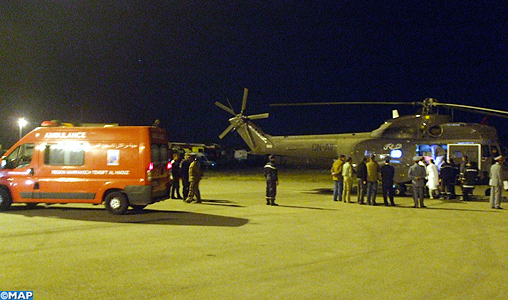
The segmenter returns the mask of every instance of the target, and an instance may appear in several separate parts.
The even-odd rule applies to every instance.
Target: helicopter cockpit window
[[[24,144],[19,146],[6,157],[2,160],[1,165],[1,169],[10,169],[28,167],[31,162],[34,151],[34,144]]]
[[[497,147],[495,146],[490,146],[490,151],[488,150],[489,146],[485,145],[484,144],[484,149],[482,149],[483,155],[485,157],[492,157],[494,158],[500,155]]]

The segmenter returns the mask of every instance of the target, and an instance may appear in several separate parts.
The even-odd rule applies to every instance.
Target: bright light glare
[[[402,157],[402,151],[398,149],[393,149],[395,150],[391,150],[390,155],[390,157],[397,159]]]
[[[24,118],[20,118],[18,121],[19,126],[22,127],[26,126],[28,123]]]

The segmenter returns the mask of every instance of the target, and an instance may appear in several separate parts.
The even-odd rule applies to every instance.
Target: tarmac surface
[[[396,207],[385,207],[379,194],[377,198],[378,206],[333,202],[330,192],[332,182],[281,181],[278,190],[278,207],[264,205],[265,182],[257,180],[235,180],[214,177],[202,180],[201,189],[204,200],[203,204],[187,204],[180,200],[167,200],[147,207],[144,212],[117,216],[108,214],[103,206],[81,205],[56,205],[29,210],[23,205],[13,205],[9,211],[0,214],[0,291],[34,291],[34,299],[508,299],[508,288],[505,281],[508,276],[508,211],[491,209],[486,199],[465,202],[426,199],[427,209],[412,209],[413,200],[408,197],[396,197]]]

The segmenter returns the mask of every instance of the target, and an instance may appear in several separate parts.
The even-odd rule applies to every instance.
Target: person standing
[[[349,157],[348,158],[343,166],[343,170],[342,173],[344,186],[343,187],[343,195],[342,197],[344,202],[351,203],[351,198],[350,194],[352,189],[353,181],[353,174],[352,159],[353,158]]]
[[[278,171],[275,162],[275,155],[269,155],[269,161],[265,164],[264,169],[264,175],[266,179],[266,204],[273,206],[279,206],[275,202],[277,186],[279,184],[278,179]]]
[[[425,158],[426,157],[420,156],[421,158],[419,162],[420,165],[426,168],[427,166],[427,164]]]
[[[180,165],[181,161],[178,153],[174,153],[173,158],[171,162],[171,173],[172,177],[171,184],[171,194],[170,192],[171,199],[183,199],[181,195],[180,194],[180,185],[179,183],[181,178]],[[176,192],[176,197],[175,195]]]
[[[342,201],[343,182],[343,178],[342,174],[343,166],[345,159],[345,155],[340,155],[339,159],[336,160],[333,164],[331,168],[332,179],[334,180],[334,186],[333,201]]]
[[[425,208],[424,201],[424,191],[425,183],[426,171],[425,167],[420,164],[422,157],[420,156],[416,156],[413,158],[414,164],[408,169],[408,179],[412,181],[413,196],[414,202],[414,206],[412,207],[419,208],[417,207]]]
[[[196,202],[201,204],[201,196],[199,186],[200,180],[202,179],[203,173],[201,169],[200,164],[195,153],[190,155],[192,161],[189,167],[189,192],[188,196],[186,200],[187,203],[194,201],[194,197],[196,197]]]
[[[463,178],[465,173],[467,163],[469,162],[467,154],[462,157],[462,161],[459,167],[460,177],[461,178]]]
[[[469,161],[466,164],[464,172],[462,184],[463,196],[463,200],[468,201],[466,200],[471,200],[470,199],[473,194],[473,193],[478,175],[478,169],[476,163],[477,162]]]
[[[491,208],[496,209],[501,209],[501,203],[503,184],[501,176],[501,166],[503,158],[502,156],[497,156],[495,159],[496,163],[491,166],[489,175],[490,177],[489,184],[491,189],[490,194],[490,204]]]
[[[375,161],[375,157],[373,154],[370,158],[370,161],[366,164],[367,170],[367,203],[370,205],[376,205],[376,201],[375,200],[377,192],[377,188],[379,177],[380,168],[379,164]]]
[[[390,164],[390,160],[391,159],[387,158],[385,159],[385,163],[381,168],[381,173],[382,185],[384,204],[385,206],[392,205],[390,206],[395,206],[394,199],[395,190],[394,187],[394,179],[395,171],[394,167]],[[390,204],[388,202],[388,197],[390,201]]]
[[[454,169],[452,165],[450,162],[445,160],[441,167],[441,169],[439,175],[442,187],[442,191],[444,194],[444,198],[447,199],[455,199],[455,182],[456,178]]]
[[[437,193],[439,186],[439,175],[437,166],[435,164],[433,159],[430,159],[429,163],[426,168],[427,175],[428,177],[427,182],[427,186],[429,190],[430,199],[434,199],[435,194],[437,197]]]
[[[187,198],[189,193],[189,185],[190,187],[189,178],[189,169],[191,162],[190,157],[188,153],[185,153],[184,158],[181,162],[180,165],[180,171],[182,182],[182,189],[183,199],[185,202]]]
[[[364,200],[366,193],[367,173],[367,166],[366,168],[367,159],[368,158],[364,157],[357,167],[357,171],[358,189],[357,193],[358,195],[358,203],[360,204],[364,204]]]

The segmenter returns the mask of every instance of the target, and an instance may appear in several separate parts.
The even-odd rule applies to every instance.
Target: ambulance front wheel
[[[4,211],[8,209],[11,205],[12,204],[12,200],[11,196],[9,192],[3,188],[0,188],[0,211]]]
[[[111,213],[116,215],[120,215],[124,214],[127,210],[129,205],[126,195],[120,192],[111,192],[106,196],[105,201],[105,207],[107,211]]]

